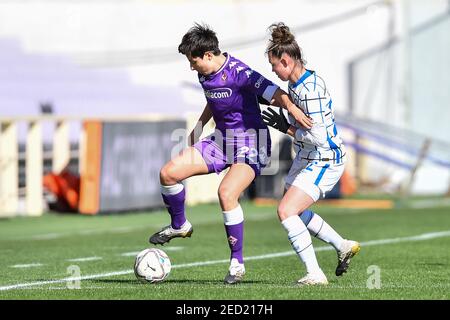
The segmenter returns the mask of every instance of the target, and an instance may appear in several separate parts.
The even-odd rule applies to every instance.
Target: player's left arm
[[[187,141],[188,145],[189,146],[190,146],[194,145],[201,135],[203,131],[204,126],[209,122],[213,115],[208,103],[207,103],[204,109],[195,126],[188,137]]]
[[[284,91],[278,88],[273,96],[274,104],[275,104],[287,110],[295,119],[299,125],[306,129],[311,129],[314,123],[312,118],[308,117],[305,113],[292,102],[288,94]]]
[[[278,130],[283,133],[287,134],[293,137],[298,141],[300,141],[318,146],[324,146],[327,142],[327,138],[328,138],[326,130],[325,123],[321,122],[315,122],[310,130],[306,130],[299,127],[293,126],[289,123],[284,114],[282,108],[279,108],[279,113],[270,107],[262,112],[262,116],[263,120],[267,125],[272,127]]]
[[[273,96],[270,102],[262,97],[258,96],[258,100],[260,104],[271,105],[282,108],[287,109],[289,113],[291,113],[299,124],[306,129],[311,129],[313,125],[313,120],[309,117],[304,114],[303,111],[295,107],[292,107],[293,104],[288,95],[282,90],[278,89]]]
[[[296,119],[298,123],[306,129],[310,129],[313,123],[311,119],[306,116],[290,99],[289,95],[275,84],[254,70],[249,69],[238,72],[237,77],[237,81],[238,85],[260,97],[259,102],[265,104],[268,102],[273,105],[281,107],[287,110]]]

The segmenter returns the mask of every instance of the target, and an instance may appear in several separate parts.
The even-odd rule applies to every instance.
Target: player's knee
[[[166,164],[160,171],[160,180],[161,184],[166,185],[173,185],[177,183],[178,182],[176,178],[176,171],[174,166],[170,164]]]
[[[232,206],[237,202],[237,198],[233,190],[230,188],[226,186],[220,186],[218,190],[218,196],[222,207],[228,207]]]
[[[285,205],[281,203],[278,207],[277,209],[277,213],[280,221],[282,221],[286,219],[287,218],[292,215],[292,210],[288,210],[290,209]]]

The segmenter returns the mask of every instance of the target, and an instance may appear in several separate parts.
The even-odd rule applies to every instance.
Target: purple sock
[[[243,240],[244,226],[244,222],[242,221],[243,222],[233,225],[225,225],[226,232],[229,245],[229,246],[231,250],[231,259],[235,258],[240,262],[238,263],[243,263]]]
[[[171,224],[172,228],[176,229],[180,229],[182,225],[186,222],[185,211],[185,190],[183,187],[183,190],[176,194],[172,195],[166,195],[162,194],[163,200],[171,217]]]

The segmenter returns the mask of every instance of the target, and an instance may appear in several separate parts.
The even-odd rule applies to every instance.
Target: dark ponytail
[[[304,65],[306,62],[303,58],[301,49],[295,39],[295,37],[290,31],[289,27],[282,22],[272,24],[269,28],[271,34],[271,38],[267,48],[266,53],[272,53],[272,55],[280,59],[283,53],[287,54],[292,58],[299,61]]]

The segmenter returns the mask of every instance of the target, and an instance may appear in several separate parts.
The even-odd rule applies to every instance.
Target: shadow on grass
[[[177,284],[181,284],[186,283],[184,284],[201,285],[224,285],[223,280],[215,280],[197,279],[193,280],[189,279],[169,279],[162,282],[164,283]],[[143,284],[139,280],[135,279],[91,279],[88,281],[95,283],[128,284]],[[247,281],[245,280],[239,284],[270,284],[270,282],[258,280],[249,280]]]

